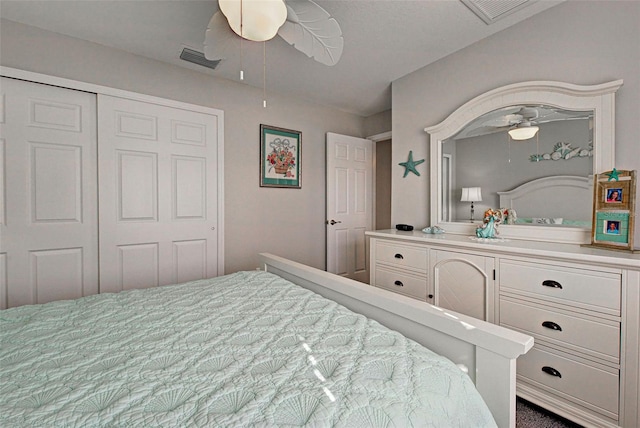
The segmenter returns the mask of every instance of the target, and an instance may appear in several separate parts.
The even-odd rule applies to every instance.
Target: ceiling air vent
[[[221,61],[220,59],[214,60],[207,60],[203,53],[184,47],[180,55],[180,59],[205,67],[212,69],[215,69]]]
[[[536,0],[459,0],[464,4],[481,19],[488,25],[493,23],[515,12],[533,4]]]

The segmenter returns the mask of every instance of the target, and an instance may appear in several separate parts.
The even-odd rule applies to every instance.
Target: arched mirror
[[[440,124],[425,129],[430,135],[431,191],[431,225],[437,225],[450,233],[473,235],[482,220],[483,212],[489,208],[513,208],[517,214],[514,224],[500,226],[500,237],[556,242],[585,243],[590,241],[592,195],[592,174],[612,169],[614,165],[614,95],[623,82],[619,80],[599,85],[584,86],[555,82],[526,82],[502,87],[479,96],[460,107]]]

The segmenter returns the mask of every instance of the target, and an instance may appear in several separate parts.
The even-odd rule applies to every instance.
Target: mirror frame
[[[623,85],[623,80],[617,80],[597,85],[577,85],[568,83],[551,81],[532,81],[513,84],[495,89],[472,99],[457,109],[439,124],[424,129],[430,136],[430,212],[431,226],[437,225],[448,233],[475,236],[475,230],[482,220],[474,223],[452,222],[442,222],[440,216],[442,209],[442,185],[441,181],[442,163],[442,142],[453,136],[475,118],[491,111],[509,106],[537,104],[577,111],[593,110],[593,173],[600,173],[614,169],[615,163],[615,93]],[[582,244],[590,242],[591,228],[583,228],[554,226],[508,225],[502,224],[500,228],[500,237],[540,241]]]

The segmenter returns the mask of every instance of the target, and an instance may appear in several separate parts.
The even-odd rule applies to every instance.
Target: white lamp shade
[[[287,17],[287,9],[283,0],[219,0],[219,5],[220,9],[227,19],[232,30],[242,38],[253,41],[264,41],[272,39],[276,35],[278,30],[284,23]]]
[[[481,192],[481,188],[479,187],[472,187],[468,188],[462,188],[462,194],[461,201],[464,202],[477,202],[482,201]]]
[[[508,131],[509,134],[513,140],[526,140],[534,137],[540,128],[536,126],[528,126],[526,127],[519,127],[512,129]]]

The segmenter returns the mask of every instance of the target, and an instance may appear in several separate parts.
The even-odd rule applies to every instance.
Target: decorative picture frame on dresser
[[[614,170],[594,175],[594,188],[591,245],[611,249],[629,251],[634,251],[635,202],[636,188],[636,171],[626,170]]]

